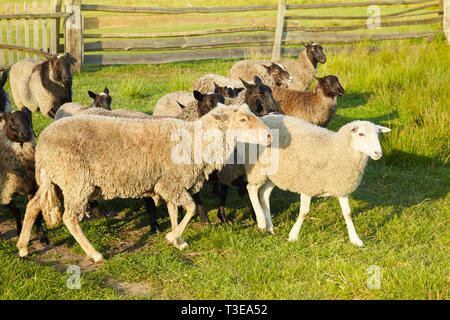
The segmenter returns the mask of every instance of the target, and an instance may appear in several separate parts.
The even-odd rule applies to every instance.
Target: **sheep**
[[[201,116],[205,114],[215,107],[219,103],[224,103],[224,97],[214,92],[212,92],[203,94],[197,90],[193,90],[193,94],[184,91],[180,91],[168,94],[159,99],[153,111],[153,116],[162,116],[177,117],[182,112],[182,108],[178,103],[188,107],[188,111],[192,111],[197,112]]]
[[[12,107],[10,99],[8,92],[4,89],[4,86],[7,80],[8,75],[8,71],[4,71],[0,79],[0,112],[10,112],[12,111]]]
[[[177,119],[165,118],[152,120],[146,119],[121,119],[81,115],[64,118],[49,125],[40,135],[36,151],[36,177],[39,188],[34,198],[28,203],[22,231],[17,246],[21,258],[28,254],[27,246],[32,224],[37,214],[41,209],[47,225],[51,227],[60,224],[62,220],[89,258],[97,262],[102,260],[103,256],[91,245],[82,232],[78,222],[84,216],[89,199],[101,196],[106,199],[121,198],[139,198],[157,195],[167,202],[173,230],[165,236],[166,243],[171,243],[180,250],[186,248],[188,244],[180,237],[195,212],[195,205],[190,194],[198,192],[209,173],[222,167],[239,140],[269,145],[272,138],[269,130],[261,121],[253,115],[247,105],[235,106],[220,105],[197,121],[188,122]],[[183,206],[187,212],[179,225],[177,221],[177,205]],[[62,194],[64,201],[64,215],[61,214],[60,201],[58,194]],[[97,156],[98,149],[102,150],[102,157]]]
[[[299,90],[303,91],[309,88],[314,79],[313,77],[317,75],[318,62],[323,64],[327,61],[322,46],[316,43],[309,44],[304,44],[306,49],[301,52],[297,59],[294,60],[290,59],[285,59],[277,62],[282,64],[293,79],[291,83],[286,86],[290,89]],[[260,75],[261,70],[259,66],[262,63],[271,63],[269,61],[242,60],[233,65],[228,72],[228,77],[237,80],[241,78],[245,80],[251,80],[256,75]]]
[[[23,195],[27,195],[30,201],[37,188],[35,177],[35,165],[34,161],[35,149],[35,143],[34,134],[32,130],[32,124],[31,111],[25,107],[22,111],[7,112],[9,113],[0,112],[0,119],[5,124],[0,130],[0,205],[7,205],[16,220],[17,233],[20,234],[22,228],[20,211],[14,203],[14,197],[18,194]],[[39,240],[44,244],[49,244],[48,239],[42,228],[42,218],[40,215],[36,225],[38,232]]]
[[[363,242],[357,235],[352,220],[348,197],[360,184],[368,158],[375,160],[381,159],[382,151],[378,137],[379,132],[386,133],[391,129],[379,126],[367,121],[353,121],[343,126],[336,132],[311,124],[305,120],[288,116],[270,115],[261,119],[272,131],[278,132],[278,142],[263,150],[259,157],[253,164],[246,160],[245,166],[248,182],[247,188],[257,219],[259,230],[273,232],[273,225],[271,220],[269,198],[275,185],[281,189],[301,194],[300,216],[289,233],[289,241],[296,241],[303,221],[309,211],[311,197],[316,197],[337,196],[347,225],[350,242],[360,247],[364,246]]]
[[[322,127],[327,127],[336,111],[337,105],[337,96],[342,96],[344,91],[337,77],[332,75],[328,75],[321,78],[317,78],[317,83],[314,87],[313,91],[301,91],[276,87],[272,87],[272,93],[274,97],[278,102],[283,113],[292,116],[303,119]]]
[[[77,103],[73,102],[69,102],[62,105],[56,112],[54,118],[55,121],[65,117],[80,113],[87,109],[96,107],[97,108],[101,108],[107,110],[111,110],[111,106],[112,98],[109,94],[109,91],[107,87],[105,87],[104,91],[100,93],[96,94],[91,91],[87,91],[89,95],[93,100],[89,106],[85,107]]]
[[[72,73],[69,65],[76,63],[76,59],[72,57],[67,53],[64,55],[56,56],[47,56],[47,60],[43,61],[37,60],[23,60],[19,61],[12,66],[10,73],[10,80],[12,95],[16,105],[20,110],[26,105],[31,111],[35,112],[40,110],[43,114],[53,118],[58,108],[66,102],[72,102]]]
[[[245,88],[236,98],[232,100],[232,104],[239,104],[246,103],[257,116],[260,116],[274,112],[282,112],[277,102],[273,97],[271,88],[263,83],[259,77],[255,76],[253,79],[253,83],[242,80],[241,81]],[[216,82],[219,86],[224,86],[229,85],[235,87],[239,85],[237,81],[219,75],[209,74],[201,77],[194,82],[193,88],[202,92],[207,91],[214,87]]]
[[[264,83],[269,86],[278,86],[289,85],[293,82],[293,78],[284,65],[280,63],[276,63],[268,61],[263,62],[261,61],[244,60],[238,62],[232,67],[228,73],[227,77],[233,79],[237,80],[241,79],[248,80],[252,80],[255,75],[261,78]]]

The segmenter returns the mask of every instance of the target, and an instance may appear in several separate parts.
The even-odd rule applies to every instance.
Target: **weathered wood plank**
[[[46,52],[48,52],[48,38],[47,23],[47,19],[42,19],[42,50]],[[43,1],[42,2],[42,13],[46,13],[47,9],[47,4],[45,0]]]
[[[7,20],[6,22],[7,32],[7,43],[9,44],[13,44],[12,33],[12,27],[11,20]],[[8,63],[10,64],[14,63],[13,52],[14,51],[8,50]],[[5,5],[5,12],[7,13],[11,13],[11,7],[9,3],[8,3],[6,4]]]
[[[274,37],[274,41],[272,53],[272,60],[278,60],[280,59],[281,49],[281,44],[283,33],[285,19],[286,7],[286,0],[279,0],[278,4],[278,8],[277,19],[276,28]]]
[[[26,13],[18,14],[6,14],[0,15],[0,19],[28,19],[32,20],[36,19],[53,18],[63,18],[69,16],[70,14],[58,12],[56,13],[32,13],[24,14]]]
[[[157,64],[184,61],[190,61],[214,59],[226,59],[249,58],[250,52],[250,48],[227,48],[229,49],[209,50],[202,50],[179,52],[172,52],[152,54],[140,54],[120,55],[116,54],[100,55],[85,55],[85,64]],[[292,57],[297,56],[305,49],[303,47],[296,47],[282,48],[281,53],[282,57]],[[354,50],[354,47],[329,47],[324,49],[328,55],[328,53],[350,52]],[[272,46],[265,46],[263,47],[258,47],[258,54],[262,57],[270,57],[272,50]],[[367,47],[368,52],[373,52],[379,49],[375,47]]]
[[[33,48],[35,49],[39,49],[39,20],[35,19],[33,21]],[[37,1],[33,1],[32,5],[33,11],[33,13],[38,14],[38,3]],[[37,58],[37,56],[35,53],[34,58]]]
[[[30,34],[29,21],[30,20],[26,19],[24,21],[24,35],[25,41],[24,46],[30,48]],[[24,13],[28,13],[28,3],[26,2],[24,2]],[[29,52],[26,52],[25,54],[25,58],[30,60],[30,56]]]
[[[81,0],[66,0],[66,12],[71,14],[67,19],[65,25],[65,51],[69,53],[73,57],[78,61],[73,65],[72,70],[75,72],[80,72],[82,69],[84,53],[83,39],[81,9],[80,11]]]
[[[54,54],[58,53],[58,48],[60,36],[60,18],[56,18],[51,20],[51,33],[50,48],[50,52]],[[61,1],[63,0],[52,0],[51,5],[51,13],[60,13],[61,7]]]
[[[88,42],[84,44],[84,51],[90,51],[115,50],[150,50],[173,49],[211,48],[223,46],[239,45],[268,44],[273,44],[273,34],[249,34],[245,35],[221,36],[194,37],[190,38],[159,39],[143,40],[106,41]]]
[[[21,25],[21,21],[18,19],[16,19],[16,44],[20,46],[22,43],[21,34],[22,36]],[[20,14],[20,5],[19,3],[15,3],[15,14]],[[21,60],[22,58],[22,52],[18,51],[17,52],[17,61]]]
[[[190,13],[206,13],[229,12],[261,11],[266,10],[277,10],[277,5],[261,5],[239,6],[227,6],[205,7],[188,7],[176,8],[154,7],[117,6],[109,5],[86,4],[82,4],[81,9],[84,11],[97,11],[110,12],[133,13],[171,13],[175,14]],[[395,1],[373,1],[361,2],[327,3],[300,4],[287,5],[287,10],[304,9],[330,8],[343,7],[356,7],[374,5],[386,5],[409,4],[416,4],[430,2],[436,2],[436,0],[399,0]]]
[[[306,20],[304,19],[311,20],[364,20],[370,18],[370,16],[315,16],[294,15],[290,16],[286,16],[286,20]],[[424,9],[432,7],[437,7],[438,3],[436,2],[434,3],[418,7],[400,11],[390,14],[380,15],[380,18],[384,18],[395,17],[403,15],[403,14]]]
[[[314,41],[322,43],[350,43],[364,41],[398,40],[415,38],[430,37],[440,33],[437,31],[432,31],[428,32],[404,32],[382,33],[324,33],[294,32],[287,32],[284,44],[300,44],[304,41]]]
[[[443,7],[443,13],[444,11],[443,20],[443,30],[445,34],[447,39],[447,43],[450,44],[450,0],[444,0]]]

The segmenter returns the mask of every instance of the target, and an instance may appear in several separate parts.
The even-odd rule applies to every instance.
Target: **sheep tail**
[[[47,226],[50,227],[55,227],[59,225],[62,221],[61,202],[58,196],[55,184],[54,185],[43,169],[40,174],[41,182],[38,192],[40,197],[40,204],[43,216]]]

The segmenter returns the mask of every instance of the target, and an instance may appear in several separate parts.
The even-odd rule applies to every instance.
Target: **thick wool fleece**
[[[158,100],[153,111],[153,115],[158,116],[164,116],[177,117],[183,109],[178,105],[177,101],[186,106],[196,103],[196,101],[192,93],[184,91],[178,91],[176,92],[167,94]]]
[[[260,161],[253,165],[245,164],[249,184],[260,185],[268,179],[281,189],[297,193],[303,193],[309,196],[332,196],[341,197],[354,191],[360,183],[367,162],[368,156],[362,152],[356,151],[351,147],[351,129],[355,122],[344,125],[337,133],[311,124],[301,119],[288,116],[270,115],[261,119],[269,128],[279,130],[279,147],[277,147],[279,169],[268,175],[261,172],[263,166]],[[275,151],[269,146],[262,154],[269,154]]]
[[[214,83],[221,87],[230,86],[237,88],[244,88],[237,97],[233,98],[228,98],[230,97],[225,98],[225,105],[239,105],[245,103],[245,94],[246,90],[243,84],[240,80],[236,80],[225,77],[220,75],[214,74],[206,74],[195,80],[193,86],[193,90],[197,90],[203,93],[212,92],[214,91],[215,87]],[[248,82],[254,85],[253,77]]]
[[[5,205],[9,204],[13,199],[16,194],[26,195],[32,193],[36,189],[35,174],[35,164],[34,160],[35,152],[35,144],[34,137],[31,141],[20,144],[22,143],[13,142],[7,138],[4,129],[0,129],[0,204]]]
[[[203,182],[212,171],[220,169],[228,155],[224,155],[222,163],[206,164],[203,158],[199,163],[174,163],[171,156],[173,150],[179,145],[180,141],[172,138],[173,133],[183,129],[193,137],[196,130],[219,129],[225,138],[226,124],[215,119],[212,114],[226,114],[234,112],[238,107],[221,105],[197,121],[189,122],[170,118],[152,119],[129,119],[82,115],[64,118],[51,124],[41,133],[36,151],[36,176],[40,187],[41,203],[45,220],[53,225],[61,221],[60,212],[42,203],[48,193],[54,198],[56,185],[62,191],[66,213],[70,216],[81,219],[85,213],[88,200],[101,196],[105,199],[122,198],[138,198],[158,196],[177,205],[185,205],[192,202],[190,194],[198,192]],[[227,139],[227,152],[232,152],[236,144],[235,140]],[[225,142],[219,141],[217,146],[206,145],[201,147],[211,150],[218,150]],[[58,205],[58,201],[54,201],[54,206]]]
[[[290,89],[299,90],[303,91],[308,89],[313,81],[315,76],[317,75],[317,70],[313,65],[307,55],[307,50],[303,50],[296,60],[288,59],[277,61],[272,61],[275,63],[281,63],[293,78],[293,82],[287,87]],[[258,61],[252,60],[242,60],[233,65],[228,74],[228,77],[236,80],[240,78],[244,80],[251,80],[256,75],[260,76],[259,72],[260,68],[266,69],[260,65],[271,63],[271,61],[265,60]],[[266,85],[267,83],[261,78]],[[275,86],[275,84],[271,85],[269,86]]]
[[[229,71],[227,77],[231,79],[238,80],[240,78],[244,80],[253,80],[254,76],[258,76],[262,81],[265,84],[269,86],[277,86],[272,76],[268,74],[267,69],[262,65],[269,65],[273,62],[269,61],[242,60],[234,64]]]
[[[280,106],[280,107],[284,114],[303,119],[313,124],[323,127],[327,127],[329,123],[335,114],[337,106],[337,96],[332,97],[325,95],[324,91],[319,82],[315,86],[312,92],[310,91],[301,91],[281,88],[279,87],[271,87],[273,96]]]
[[[55,114],[54,121],[56,121],[62,118],[72,116],[76,114],[78,114],[85,110],[87,110],[87,108],[77,103],[73,102],[69,102],[64,104],[59,108]]]
[[[56,110],[62,105],[67,102],[71,102],[71,85],[57,82],[52,79],[50,70],[41,70],[45,67],[50,69],[48,61],[32,60],[21,60],[13,65],[10,72],[10,81],[12,94],[16,105],[21,110],[24,106],[34,112],[39,111],[46,116],[52,109]],[[42,77],[44,76],[49,77],[49,81],[48,85],[51,86],[51,90],[44,87]]]

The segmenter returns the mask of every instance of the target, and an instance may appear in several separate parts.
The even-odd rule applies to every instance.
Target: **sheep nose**
[[[378,151],[375,151],[374,153],[377,158],[381,158],[382,153]]]
[[[267,142],[269,145],[272,141],[272,137],[271,133],[268,133],[267,136]]]

